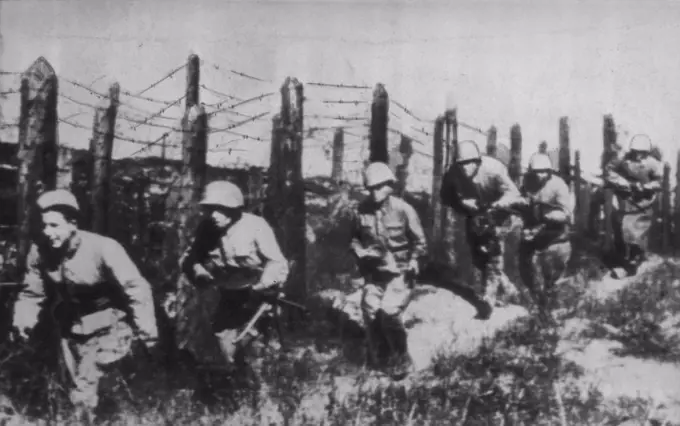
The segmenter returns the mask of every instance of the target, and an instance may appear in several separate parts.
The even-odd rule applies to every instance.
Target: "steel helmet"
[[[637,134],[631,139],[629,149],[632,151],[646,152],[649,153],[652,149],[652,144],[651,140],[648,135],[642,134]]]
[[[396,179],[394,174],[387,164],[380,162],[373,162],[366,167],[364,174],[364,181],[366,187],[371,187],[383,184],[389,182],[395,182]]]
[[[553,170],[552,160],[548,155],[541,153],[536,153],[530,158],[529,165],[529,171],[549,171]]]
[[[465,140],[458,143],[456,155],[456,163],[462,163],[472,161],[477,161],[481,159],[481,154],[477,145],[474,141],[469,140]]]
[[[238,186],[231,182],[227,181],[215,181],[208,184],[205,189],[203,198],[200,202],[199,205],[218,206],[229,208],[239,208],[244,206],[244,197],[242,192]]]
[[[39,196],[36,202],[39,208],[44,211],[50,209],[57,207],[66,207],[72,209],[77,212],[80,212],[80,207],[74,194],[67,190],[63,189],[58,189],[45,192]]]

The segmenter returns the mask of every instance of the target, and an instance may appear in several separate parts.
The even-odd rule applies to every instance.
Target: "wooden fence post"
[[[673,243],[674,247],[674,254],[680,254],[680,150],[677,154],[676,163],[676,181],[674,199],[674,215],[673,213],[674,220],[673,233],[674,239]]]
[[[92,211],[90,231],[108,236],[109,230],[110,213],[111,181],[111,167],[113,144],[115,137],[115,125],[119,99],[120,86],[114,82],[109,89],[109,95],[95,110],[93,129],[93,136],[91,140],[90,149],[92,161],[91,200]]]
[[[559,121],[559,164],[558,168],[560,176],[564,179],[567,184],[571,184],[571,165],[570,144],[569,123],[567,117],[561,117]]]
[[[614,118],[610,115],[605,115],[603,122],[603,144],[602,167],[602,173],[605,180],[608,176],[608,172],[606,166],[613,158],[617,136]],[[614,242],[613,225],[611,217],[613,206],[613,192],[609,187],[604,190],[604,203],[603,207],[604,225],[604,249],[606,253],[614,248]]]
[[[35,202],[39,193],[43,190],[56,188],[56,180],[57,106],[57,95],[58,87],[56,74],[45,58],[40,57],[31,65],[23,75],[20,89],[21,99],[18,157],[19,161],[18,174],[18,236],[18,246],[17,261],[19,277],[25,269],[25,261],[37,228],[38,211]]]
[[[441,237],[443,232],[441,220],[442,212],[445,208],[441,205],[440,193],[442,185],[442,179],[445,173],[444,166],[444,130],[445,120],[443,116],[439,116],[435,121],[433,140],[433,176],[431,202],[431,216],[429,226],[430,246],[431,260],[437,262],[441,260]]]
[[[373,93],[373,100],[371,108],[370,139],[370,147],[369,162],[383,162],[387,164],[389,160],[388,151],[388,137],[389,103],[389,96],[383,84],[377,83]]]
[[[664,166],[662,183],[661,204],[661,229],[662,233],[661,238],[661,250],[664,255],[670,253],[672,228],[671,203],[670,176],[670,165],[666,162]]]
[[[399,151],[402,157],[402,163],[397,166],[396,174],[397,182],[397,193],[399,196],[403,196],[406,190],[408,175],[408,169],[413,152],[413,142],[411,138],[405,135],[401,135],[401,140],[399,148]]]
[[[497,130],[495,126],[491,126],[487,133],[487,137],[486,154],[491,157],[496,157],[497,153]]]
[[[446,149],[445,168],[449,167],[455,159],[458,145],[458,131],[457,110],[454,108],[445,111],[446,135]]]
[[[335,129],[333,141],[332,160],[332,165],[331,178],[334,183],[339,184],[343,179],[343,172],[344,150],[344,130],[341,126]]]
[[[508,170],[511,178],[515,183],[519,185],[522,173],[522,166],[521,162],[522,154],[522,138],[520,124],[515,124],[511,127],[510,136],[510,158]]]
[[[56,188],[70,190],[73,182],[73,149],[66,146],[59,146],[58,149],[57,173]]]
[[[279,173],[276,177],[280,182],[276,205],[281,211],[278,215],[282,220],[278,224],[284,237],[280,240],[283,244],[283,249],[291,265],[291,270],[288,282],[295,287],[289,285],[290,297],[299,300],[305,300],[308,296],[308,290],[306,280],[306,213],[304,183],[302,171],[303,143],[303,101],[304,97],[303,86],[297,79],[288,77],[281,87],[281,95],[282,99],[280,121],[280,140],[275,142],[281,143],[276,149],[279,155],[275,159],[278,163],[275,168]]]
[[[187,64],[186,87],[186,93],[185,102],[187,111],[193,106],[199,104],[200,86],[200,60],[198,56],[194,54],[188,56]]]
[[[583,202],[584,201],[582,192],[587,186],[583,185],[582,178],[580,156],[580,151],[576,150],[575,154],[573,180],[573,191],[575,199],[574,212],[574,227],[577,232],[583,232],[585,222],[583,214],[585,210]]]

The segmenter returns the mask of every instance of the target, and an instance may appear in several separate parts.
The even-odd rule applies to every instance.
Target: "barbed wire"
[[[264,79],[247,74],[243,72],[237,71],[232,69],[224,68],[217,64],[212,63],[201,58],[201,64],[209,66],[219,71],[230,73],[242,77],[256,81],[262,82],[273,83],[271,80]]]
[[[231,95],[223,93],[214,89],[208,87],[204,84],[200,84],[200,87],[207,91],[216,95],[220,97],[222,97],[230,99],[237,101],[242,101],[243,99],[236,96]]]
[[[248,103],[264,99],[265,98],[271,96],[275,94],[274,92],[268,92],[270,93],[265,93],[249,98],[228,106],[223,108],[220,107],[226,103],[226,101],[216,105],[217,110],[209,113],[209,115],[215,115],[222,112],[229,110]]]
[[[357,89],[366,90],[366,89],[370,90],[371,88],[370,86],[360,85],[354,85],[340,84],[332,83],[312,82],[308,82],[305,84],[309,86],[326,87],[338,88],[351,89]]]
[[[186,93],[180,97],[173,102],[145,119],[143,123],[138,124],[134,126],[130,126],[130,130],[135,130],[142,125],[146,124],[149,121],[161,115],[170,108],[185,99],[187,95],[186,96]]]
[[[169,78],[171,78],[178,72],[186,67],[186,63],[185,63],[180,66],[177,67],[171,71],[163,77],[146,88],[135,94],[135,96],[139,96],[148,91],[159,85],[161,83]]]
[[[243,125],[261,118],[265,116],[270,114],[269,112],[265,112],[255,116],[230,125],[224,128],[218,129],[210,129],[209,132],[212,133],[216,133],[228,131],[232,129]]]

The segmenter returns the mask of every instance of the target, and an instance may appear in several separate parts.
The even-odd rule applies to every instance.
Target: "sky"
[[[680,74],[680,1],[517,1],[463,0],[454,2],[406,1],[188,1],[0,0],[1,71],[24,71],[40,56],[47,58],[59,76],[59,118],[59,143],[85,149],[92,132],[93,109],[88,106],[103,102],[76,82],[102,94],[114,80],[130,95],[138,94],[179,66],[194,52],[201,58],[201,99],[209,113],[237,102],[223,95],[244,99],[274,93],[257,100],[211,116],[209,164],[268,165],[272,115],[280,108],[280,86],[288,75],[305,83],[305,127],[326,127],[306,136],[304,166],[306,174],[330,174],[329,148],[334,126],[346,124],[346,172],[356,175],[366,154],[372,86],[383,82],[391,99],[406,107],[417,119],[392,102],[390,106],[390,148],[397,148],[400,131],[416,139],[412,174],[421,176],[412,185],[427,187],[431,160],[433,120],[447,108],[456,107],[460,121],[483,131],[495,124],[501,143],[508,140],[511,125],[521,125],[524,163],[542,140],[557,147],[559,117],[569,116],[572,150],[580,150],[584,168],[596,174],[601,155],[603,114],[613,114],[624,145],[635,133],[648,133],[675,169],[680,92],[674,88]],[[151,142],[179,123],[185,104],[172,105],[149,125],[138,125],[131,120],[142,121],[184,94],[187,70],[183,69],[142,94],[149,101],[122,94],[113,157],[160,155],[160,149],[124,139]],[[19,112],[18,94],[7,94],[1,101],[5,125],[15,122]],[[0,90],[4,92],[19,88],[18,75],[0,75]],[[460,127],[459,140],[472,139],[485,146],[485,135]],[[370,87],[361,89],[319,87],[308,83],[329,83]],[[17,140],[15,127],[0,130],[2,140]],[[261,113],[269,114],[239,127],[224,128]],[[170,146],[165,154],[177,158],[179,151]],[[175,132],[167,140],[171,146],[179,141]],[[358,101],[354,103],[323,103],[329,101]],[[341,121],[332,117],[359,118]]]

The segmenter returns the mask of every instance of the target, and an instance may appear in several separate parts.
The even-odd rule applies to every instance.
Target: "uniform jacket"
[[[607,164],[606,168],[609,174],[609,178],[612,182],[624,184],[631,183],[637,183],[646,184],[653,183],[655,190],[644,193],[636,193],[631,196],[622,192],[618,192],[619,205],[623,212],[633,212],[648,209],[653,205],[657,197],[658,191],[661,187],[661,183],[663,172],[663,167],[661,162],[649,155],[638,161],[634,161],[630,156],[626,155],[621,158],[614,159]]]
[[[403,199],[395,196],[389,196],[382,205],[378,207],[369,199],[364,200],[358,205],[354,215],[351,246],[353,250],[360,248],[378,247],[392,254],[399,268],[405,268],[411,260],[417,260],[426,254],[427,242],[421,222],[414,208]]]
[[[517,187],[510,177],[506,167],[497,159],[487,156],[482,156],[478,172],[471,180],[462,174],[456,165],[452,166],[444,175],[440,195],[443,203],[451,207],[457,212],[466,216],[472,216],[473,212],[469,211],[462,203],[463,200],[474,199],[478,201],[478,206],[489,205],[496,202],[512,205],[524,202]]]
[[[139,337],[145,341],[153,341],[158,338],[158,334],[151,286],[142,275],[123,247],[116,241],[108,237],[79,229],[68,243],[63,254],[55,255],[35,244],[31,247],[27,260],[27,271],[23,280],[24,287],[20,292],[15,306],[14,325],[24,329],[31,329],[36,325],[40,311],[44,307],[49,295],[56,297],[65,314],[56,319],[61,322],[66,321],[81,328],[96,329],[102,326],[112,325],[122,317],[118,313],[131,313],[132,324],[138,329]],[[103,312],[112,312],[105,315],[96,315]]]
[[[193,280],[193,265],[202,264],[216,279],[218,287],[228,289],[241,289],[260,283],[267,285],[282,284],[286,281],[289,273],[289,265],[280,248],[273,229],[265,219],[244,211],[241,218],[231,225],[222,236],[212,228],[212,222],[208,220],[202,222],[197,232],[197,236],[191,246],[180,260],[180,267]]]
[[[573,211],[572,198],[567,184],[562,178],[553,174],[548,179],[543,185],[539,185],[537,181],[529,176],[525,178],[523,185],[521,189],[521,194],[526,198],[528,205],[522,209],[524,213],[521,215],[525,228],[532,228],[542,224],[546,224],[544,218],[545,214],[551,211],[559,210],[566,214],[568,223],[552,225],[553,231],[551,237],[552,242],[560,242],[569,240],[569,233],[573,219]]]

